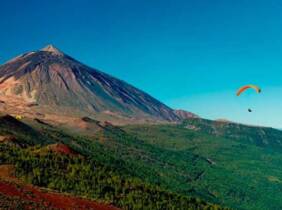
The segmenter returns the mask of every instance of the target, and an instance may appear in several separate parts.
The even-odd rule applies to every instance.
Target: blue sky
[[[197,1],[177,0],[56,0],[40,1],[32,0],[0,1],[0,64],[21,53],[41,48],[50,43],[84,63],[104,71],[128,82],[145,91],[173,108],[181,108],[197,113],[203,117],[212,119],[223,118],[244,123],[270,126],[282,128],[282,99],[281,95],[282,85],[282,2],[271,0],[203,0]],[[262,88],[262,93],[258,95],[254,91],[249,91],[240,97],[235,96],[236,90],[242,85],[251,83],[256,84]],[[247,112],[248,107],[254,109],[252,113]]]

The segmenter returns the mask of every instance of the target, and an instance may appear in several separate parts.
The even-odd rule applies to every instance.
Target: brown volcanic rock
[[[193,113],[183,110],[179,110],[181,109],[177,110],[174,110],[174,112],[179,118],[183,120],[185,119],[196,118],[200,118],[199,116]]]
[[[70,114],[82,115],[82,113],[114,113],[120,116],[131,118],[144,118],[173,121],[178,120],[178,116],[176,116],[172,109],[168,107],[144,92],[122,81],[100,71],[89,67],[79,62],[50,45],[41,50],[27,53],[13,59],[0,67],[0,99],[6,101],[10,98],[17,99],[18,103],[22,102],[25,107],[35,109],[44,113],[47,110],[53,113],[57,111],[59,113],[66,112]],[[29,104],[37,104],[31,108]]]

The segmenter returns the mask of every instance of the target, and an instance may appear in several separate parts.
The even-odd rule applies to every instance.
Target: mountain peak
[[[43,51],[50,52],[57,55],[64,55],[64,53],[54,46],[55,45],[50,44],[45,47],[40,50]]]

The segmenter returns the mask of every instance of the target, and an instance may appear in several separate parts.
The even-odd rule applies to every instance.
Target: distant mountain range
[[[282,133],[280,130],[268,127],[245,125],[228,121],[229,120],[219,120],[215,121],[198,118],[191,118],[183,121],[181,125],[185,128],[199,132],[205,133],[212,136],[222,137],[235,140],[243,143],[247,143],[261,147],[268,148],[276,150],[282,150]]]
[[[184,118],[194,116],[183,111],[175,111],[146,93],[121,80],[120,80],[98,70],[87,66],[67,55],[50,44],[43,49],[26,53],[15,58],[0,67],[0,109],[11,114],[20,114],[25,116],[44,115],[53,114],[71,116],[81,116],[90,115],[106,119],[109,118],[114,119],[114,118],[126,120],[128,119],[135,120],[177,121]]]

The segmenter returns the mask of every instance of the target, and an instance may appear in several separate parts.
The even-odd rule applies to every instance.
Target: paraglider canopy
[[[239,96],[240,96],[241,93],[250,88],[254,89],[258,94],[259,92],[260,94],[261,90],[258,86],[254,85],[253,85],[249,84],[251,85],[246,85],[239,88],[239,90],[238,90],[236,95]]]

